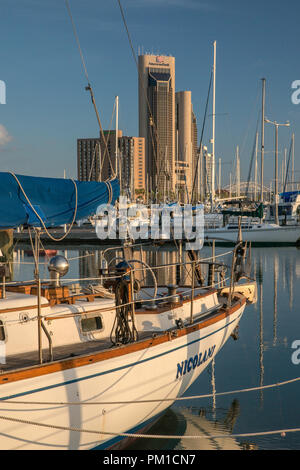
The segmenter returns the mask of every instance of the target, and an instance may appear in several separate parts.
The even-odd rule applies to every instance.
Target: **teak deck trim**
[[[24,311],[29,310],[36,309],[38,308],[38,304],[34,304],[36,305],[31,305],[23,307],[16,307],[4,309],[0,310],[0,315],[6,313],[16,312],[20,311]],[[50,306],[49,302],[48,304],[43,304],[42,303],[41,308],[45,308]]]

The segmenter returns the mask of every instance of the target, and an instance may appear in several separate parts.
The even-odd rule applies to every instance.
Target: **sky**
[[[242,181],[247,179],[257,125],[260,132],[260,122],[262,77],[266,78],[266,118],[282,123],[290,120],[290,128],[279,128],[279,152],[280,168],[285,148],[289,154],[291,135],[295,133],[295,160],[296,178],[300,180],[300,105],[292,102],[292,82],[300,80],[299,57],[299,29],[300,3],[296,0],[238,0],[121,0],[135,53],[139,51],[174,56],[176,60],[176,91],[191,90],[194,111],[197,117],[199,142],[213,61],[213,42],[217,40],[216,85],[216,160],[222,159],[222,184],[228,183],[230,172],[234,172],[236,147],[239,146]],[[65,0],[0,0],[0,85],[5,83],[5,105],[0,91],[0,171],[11,171],[21,174],[60,177],[77,177],[76,139],[99,136],[97,120],[89,94],[85,89],[87,83],[66,5]],[[138,80],[136,66],[126,33],[117,0],[68,0],[77,30],[90,82],[93,87],[103,129],[115,128],[111,123],[115,96],[119,95],[119,127],[125,135],[138,135]],[[274,177],[274,126],[265,124],[265,184],[269,184]],[[212,103],[210,98],[208,116],[205,127],[203,143],[210,148]]]

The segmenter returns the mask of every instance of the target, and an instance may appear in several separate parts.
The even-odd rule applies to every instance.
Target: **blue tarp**
[[[288,203],[289,202],[293,202],[297,199],[296,198],[300,193],[300,191],[292,191],[288,192],[284,192],[279,194],[283,201],[284,202]]]
[[[52,227],[71,223],[73,219],[76,203],[76,193],[74,182],[69,179],[35,177],[20,175],[16,175],[30,202],[38,214],[42,219],[46,227]],[[0,228],[16,228],[22,226],[41,226],[42,224],[27,201],[18,183],[12,174],[0,172]],[[75,181],[77,189],[77,209],[76,220],[83,219],[95,213],[98,206],[110,202],[113,206],[120,193],[120,189],[118,180],[111,180],[110,186],[103,182],[95,182]]]

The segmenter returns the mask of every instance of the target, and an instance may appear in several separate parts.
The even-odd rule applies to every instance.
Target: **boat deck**
[[[117,347],[107,338],[103,339],[63,346],[60,346],[53,348],[53,360],[50,362],[49,349],[43,349],[43,364],[79,357],[112,349]],[[39,365],[39,358],[38,351],[35,351],[7,357],[5,364],[0,364],[0,374]],[[139,334],[139,341],[153,337],[153,332],[144,332]]]
[[[111,351],[120,347],[128,346],[128,344],[136,344],[141,341],[158,337],[163,336],[167,333],[171,333],[178,329],[175,326],[172,330],[164,331],[148,331],[138,332],[138,339],[134,343],[130,343],[117,345],[112,344],[111,339],[106,337],[102,339],[77,343],[61,346],[57,346],[53,348],[53,360],[50,361],[49,348],[44,348],[42,352],[43,364],[49,364],[60,361],[87,356],[107,351]],[[27,353],[29,352],[6,357],[6,364],[0,364],[0,375],[5,373],[33,367],[40,366],[38,350]],[[194,317],[194,324],[205,321],[217,315],[220,307],[220,305],[213,311],[206,312]],[[226,295],[220,299],[222,305],[225,306],[227,302],[227,297]],[[186,322],[182,327],[190,326]]]

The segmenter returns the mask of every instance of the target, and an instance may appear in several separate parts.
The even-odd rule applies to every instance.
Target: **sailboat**
[[[109,184],[92,182],[81,184],[76,181],[25,177],[5,173],[0,175],[1,227],[15,227],[22,224],[34,233],[35,267],[34,280],[25,282],[5,282],[5,263],[0,266],[3,280],[1,289],[0,310],[1,315],[0,330],[0,398],[1,402],[0,427],[0,449],[45,449],[97,449],[122,448],[136,433],[144,430],[180,396],[184,393],[220,351],[238,324],[248,303],[255,299],[256,283],[245,278],[241,268],[246,258],[245,246],[240,240],[233,251],[233,262],[230,267],[211,259],[201,262],[193,252],[188,264],[191,274],[190,283],[176,286],[159,285],[155,271],[167,266],[149,266],[146,262],[133,259],[130,245],[124,246],[122,259],[109,250],[110,261],[95,280],[78,280],[75,288],[74,283],[62,278],[68,273],[68,260],[60,255],[51,258],[48,268],[50,279],[40,280],[38,268],[39,236],[41,231],[59,223],[71,223],[95,210],[97,204],[115,200],[119,193],[118,182],[114,180]],[[225,274],[217,284],[213,273]],[[229,275],[226,288],[225,271],[233,268]],[[208,266],[207,279],[200,270]],[[55,199],[57,192],[62,193]]]
[[[279,216],[275,220],[274,213],[275,210],[273,206],[268,207],[267,216],[265,215],[263,200],[263,179],[264,157],[264,124],[271,121],[265,120],[265,79],[262,79],[262,132],[261,155],[261,204],[256,205],[255,209],[234,211],[222,209],[218,211],[214,210],[215,193],[214,188],[214,156],[215,134],[214,130],[215,122],[213,119],[213,142],[212,168],[211,213],[205,215],[205,242],[209,244],[211,239],[215,239],[215,244],[234,244],[237,238],[239,229],[238,219],[241,218],[241,226],[244,241],[250,242],[257,245],[273,245],[271,246],[290,245],[294,246],[300,244],[300,226],[294,223],[298,218],[300,205],[297,191],[289,193],[281,193],[280,213],[282,225],[279,224]],[[238,181],[240,180],[239,157],[237,151],[237,165]],[[215,88],[214,86],[213,109],[213,118],[215,113]],[[278,182],[277,165],[275,162],[275,181]],[[216,54],[214,45],[214,76],[216,71],[215,61]],[[276,145],[275,155],[277,159],[278,153],[278,149]],[[275,187],[275,202],[277,199],[277,191]],[[258,136],[256,132],[256,150]],[[278,207],[278,203],[276,201],[274,205]],[[227,216],[227,222],[223,216]]]

